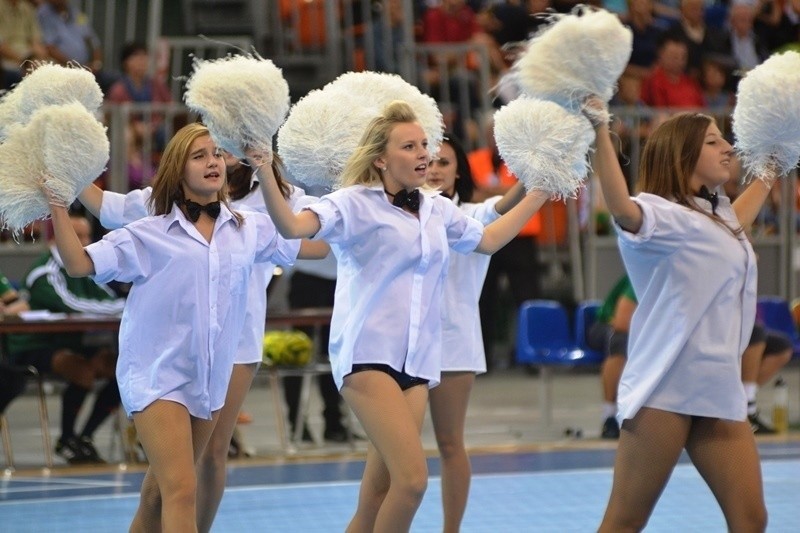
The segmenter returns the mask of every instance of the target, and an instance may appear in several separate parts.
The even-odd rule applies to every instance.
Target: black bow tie
[[[719,198],[718,197],[718,193],[710,193],[709,189],[703,184],[695,195],[708,201],[709,201],[712,207],[712,213],[716,215],[716,209],[718,205]]]
[[[202,211],[205,211],[211,218],[215,219],[219,216],[221,208],[219,201],[211,202],[205,205],[200,204],[189,200],[184,200],[183,204],[186,208],[188,218],[193,222],[197,221]]]
[[[412,212],[416,213],[419,209],[420,203],[419,190],[415,189],[410,192],[404,189],[402,189],[395,194],[390,193],[384,189],[387,195],[391,196],[393,199],[392,204],[397,207],[401,208],[406,207]]]

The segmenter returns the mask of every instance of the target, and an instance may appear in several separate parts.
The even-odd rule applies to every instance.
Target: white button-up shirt
[[[746,235],[734,236],[730,231],[703,214],[656,195],[643,193],[634,199],[642,209],[643,223],[637,234],[631,234],[618,227],[620,251],[639,302],[631,322],[628,357],[618,390],[619,420],[633,418],[642,405],[683,414],[742,421],[746,415],[746,400],[740,374],[741,355],[748,344],[755,318],[757,274],[755,256]],[[740,225],[727,197],[720,197],[717,212],[732,229]],[[710,202],[697,198],[698,203],[710,212]]]
[[[339,388],[343,385],[344,376],[351,372],[353,364],[372,363],[386,364],[409,375],[430,380],[430,387],[439,383],[441,368],[441,305],[450,247],[461,253],[473,252],[482,238],[483,226],[477,221],[464,215],[453,203],[434,192],[421,194],[419,218],[389,203],[382,186],[367,187],[358,185],[344,188],[321,198],[320,202],[307,207],[318,215],[322,227],[314,238],[327,240],[338,260],[338,274],[329,348],[334,378]]]
[[[275,263],[258,263],[253,265],[248,286],[247,311],[244,326],[237,351],[235,364],[259,363],[262,359],[263,342],[267,304],[266,289],[273,275]],[[143,189],[132,191],[124,195],[104,190],[100,214],[100,221],[103,226],[111,229],[118,228],[148,215],[147,202],[153,190],[148,187]],[[267,210],[260,189],[252,187],[258,179],[254,172],[251,182],[251,192],[240,200],[232,202],[231,206],[237,211],[252,211],[266,214]],[[274,262],[286,267],[292,265],[296,259],[300,249],[300,239],[286,240],[279,236]],[[290,206],[299,199],[305,197],[303,189],[295,188],[289,200]]]
[[[115,280],[133,283],[122,318],[119,338],[120,350],[116,373],[123,404],[128,415],[142,410],[157,399],[166,399],[184,404],[193,416],[207,419],[223,405],[246,312],[248,280],[253,263],[272,261],[277,248],[278,236],[272,221],[265,215],[245,211],[246,221],[238,228],[230,211],[224,205],[216,221],[210,244],[205,240],[176,205],[169,214],[144,218],[108,234],[100,241],[85,248],[94,262],[96,282]]]
[[[487,372],[479,310],[479,300],[492,256],[478,253],[451,254],[444,292],[444,305],[442,309],[442,371],[470,371],[478,373]],[[463,203],[458,206],[464,214],[477,220],[484,226],[500,218],[494,207],[501,197],[497,196],[480,203]],[[459,201],[457,194],[453,202]]]

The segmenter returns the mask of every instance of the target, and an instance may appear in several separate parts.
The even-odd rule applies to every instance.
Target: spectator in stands
[[[714,112],[728,109],[734,105],[735,99],[735,94],[730,88],[730,72],[731,68],[730,59],[726,56],[720,57],[708,57],[703,61],[701,73],[701,85],[703,89],[703,97],[707,108]]]
[[[754,28],[756,9],[754,5],[746,0],[735,0],[728,11],[729,29],[726,33],[725,47],[724,52],[734,60],[738,71],[742,74],[754,68],[766,59],[769,55],[768,46]]]
[[[139,103],[168,103],[172,101],[170,90],[162,80],[149,75],[150,57],[146,45],[140,42],[129,42],[123,46],[120,57],[122,72],[122,76],[110,88],[107,99],[111,103],[119,104],[128,102]],[[130,126],[133,128],[134,138],[153,138],[156,151],[162,151],[166,143],[163,114],[157,113],[149,115],[132,114]]]
[[[426,82],[435,98],[445,105],[445,120],[447,127],[461,139],[471,139],[475,137],[476,123],[468,118],[460,115],[459,108],[468,105],[471,112],[479,108],[478,89],[473,71],[478,70],[480,54],[470,53],[465,58],[462,54],[452,53],[432,54],[428,69],[424,75]],[[494,39],[480,26],[478,18],[470,6],[466,5],[465,0],[443,0],[438,6],[428,7],[423,15],[423,29],[422,42],[426,44],[470,44],[484,47],[488,55],[489,64],[493,76],[497,76],[505,72],[507,66],[502,53]],[[446,101],[445,95],[450,95],[450,100]],[[467,91],[462,90],[466,82]]]
[[[625,73],[643,78],[649,75],[656,61],[659,38],[664,28],[657,24],[654,14],[653,0],[628,0],[629,7],[627,25],[631,30],[633,34],[632,50],[630,59]]]
[[[603,353],[605,357],[601,369],[601,378],[603,397],[601,439],[618,439],[621,433],[617,419],[617,390],[627,356],[628,334],[632,317],[638,303],[628,276],[624,274],[616,283],[606,297],[596,316],[596,320],[587,334],[587,343],[591,349]]]
[[[2,75],[3,81],[0,87],[9,87],[22,80],[23,74],[23,63],[28,60],[43,60],[49,58],[41,39],[41,32],[34,7],[26,0],[0,0],[0,58],[2,62]]]
[[[0,317],[7,315],[15,315],[21,312],[30,309],[27,300],[23,299],[20,295],[14,288],[9,280],[0,271]]]
[[[685,73],[688,59],[688,48],[686,42],[680,38],[666,33],[662,38],[659,46],[656,65],[652,73],[643,80],[642,93],[642,99],[645,104],[654,107],[704,107],[705,103],[702,92],[702,88],[696,80]]]
[[[758,18],[765,26],[766,41],[771,52],[779,51],[792,46],[800,46],[800,0],[767,0],[761,13]]]
[[[667,33],[674,38],[680,39],[687,43],[688,56],[687,73],[698,81],[703,58],[706,53],[724,53],[725,47],[725,34],[721,29],[710,27],[706,24],[704,17],[704,0],[681,0],[680,5],[681,16],[679,21],[674,23],[668,28]]]
[[[103,69],[101,46],[99,39],[89,23],[88,17],[70,4],[69,0],[45,0],[39,7],[37,13],[42,32],[42,38],[49,56],[60,64],[74,62],[89,68],[94,74],[105,95],[116,78]]]
[[[23,76],[24,72],[23,63],[29,60],[40,60],[47,59],[48,55],[41,39],[41,32],[36,13],[36,9],[29,0],[0,0],[0,61],[2,65],[0,81],[11,84],[19,82]]]
[[[504,337],[500,329],[500,318],[503,314],[502,302],[499,296],[502,291],[502,278],[507,277],[510,294],[513,298],[516,310],[525,300],[539,298],[541,270],[539,263],[538,244],[537,238],[541,231],[541,215],[537,212],[528,222],[517,236],[492,256],[484,284],[479,304],[484,345],[488,370],[497,365],[499,357],[492,346]],[[482,202],[491,197],[504,195],[517,183],[517,179],[501,159],[494,139],[493,130],[490,122],[487,126],[488,146],[471,151],[468,155],[469,164],[476,186],[472,201],[478,203]]]
[[[99,338],[78,333],[53,335],[20,334],[9,336],[9,351],[12,363],[35,366],[41,374],[53,374],[67,381],[67,385],[62,394],[61,435],[56,444],[56,453],[72,464],[104,462],[93,445],[92,437],[95,431],[117,408],[121,400],[115,376],[116,354],[114,348],[115,339]],[[74,278],[67,275],[55,244],[51,241],[50,249],[36,261],[26,277],[24,285],[30,296],[31,309],[63,313],[80,312],[98,314],[116,315],[122,312],[125,303],[108,286],[96,283],[88,278]],[[79,412],[92,388],[101,380],[104,384],[98,393],[91,412],[81,432],[76,434],[75,427]],[[87,246],[91,241],[91,225],[85,217],[71,213],[70,220],[82,244]]]

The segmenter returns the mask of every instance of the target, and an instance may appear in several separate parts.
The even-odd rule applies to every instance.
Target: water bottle
[[[775,383],[773,402],[773,426],[777,433],[784,433],[788,432],[788,387],[782,377],[778,377]]]

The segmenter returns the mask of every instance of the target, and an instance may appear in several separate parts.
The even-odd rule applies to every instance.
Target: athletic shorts
[[[348,375],[370,370],[379,371],[388,374],[400,387],[404,391],[419,385],[427,385],[429,380],[412,376],[403,372],[398,371],[386,364],[370,363],[364,364],[356,364],[352,365],[352,371]]]

